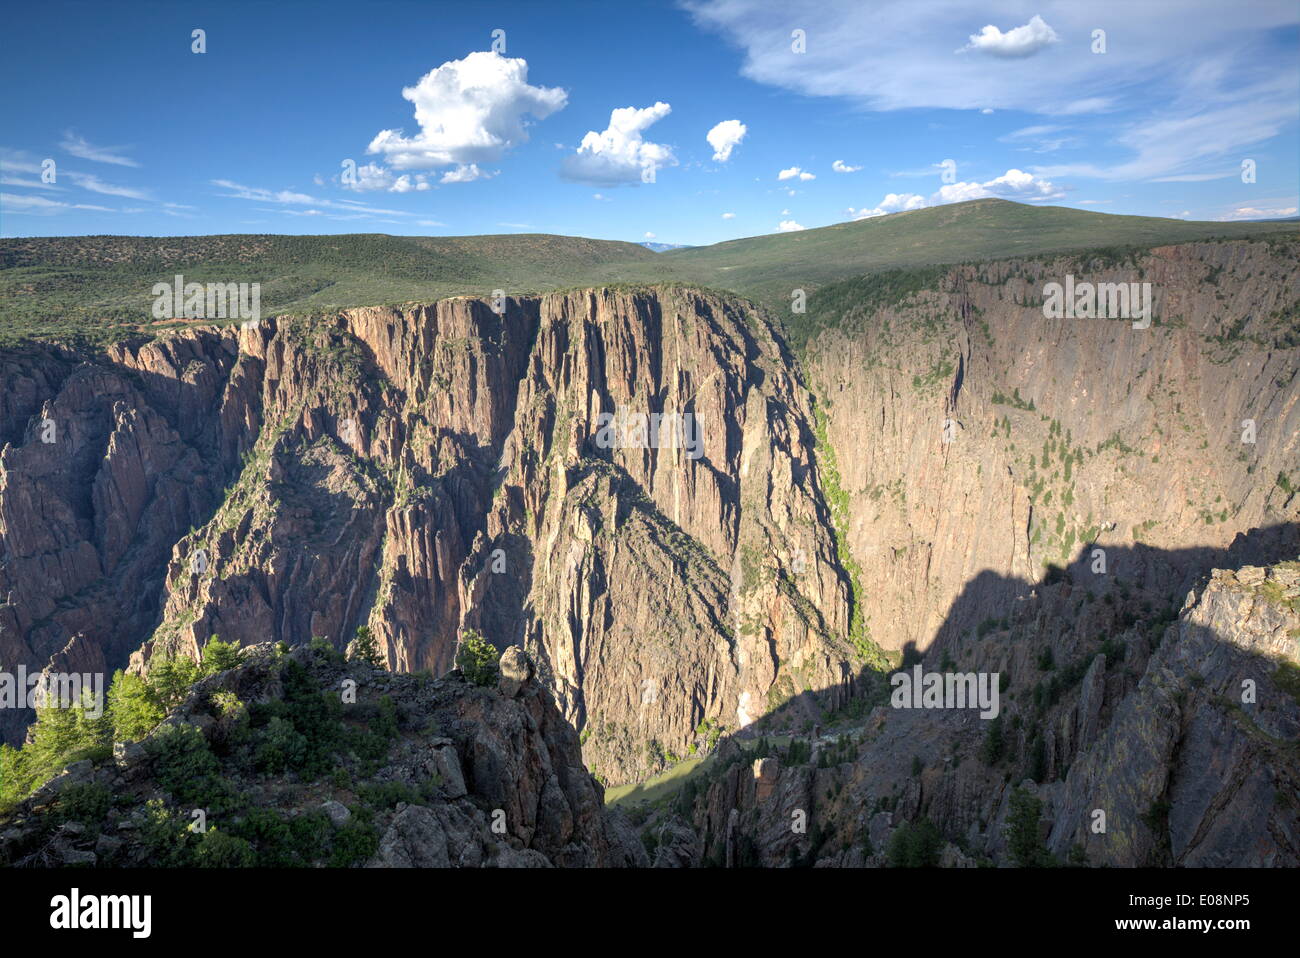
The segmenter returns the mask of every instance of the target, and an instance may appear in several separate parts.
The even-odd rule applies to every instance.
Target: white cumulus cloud
[[[1051,44],[1060,42],[1056,32],[1038,15],[1034,15],[1027,24],[1012,29],[1004,33],[995,25],[986,25],[979,34],[970,36],[968,45],[957,52],[974,50],[1005,58],[1021,58],[1029,56]]]
[[[792,167],[790,168],[781,170],[778,174],[778,180],[782,181],[790,179],[797,178],[802,181],[806,181],[815,179],[815,175],[804,171],[798,167]]]
[[[875,208],[848,209],[854,221],[883,215],[984,198],[1000,198],[1026,202],[1038,202],[1064,198],[1065,192],[1054,183],[1018,169],[1011,169],[1002,175],[983,182],[961,182],[945,185],[928,197],[913,193],[887,194]]]
[[[778,226],[778,232],[788,232],[801,231],[806,228],[793,220],[782,220]]]
[[[397,175],[388,169],[377,164],[364,164],[356,168],[353,182],[342,184],[345,189],[361,192],[380,190],[399,193],[429,190],[427,175],[422,173]],[[318,177],[314,179],[320,185],[324,185],[324,180]]]
[[[706,135],[707,141],[714,150],[713,160],[717,162],[726,162],[730,157],[732,151],[743,139],[747,132],[747,127],[737,119],[721,121],[713,127]]]
[[[657,101],[653,106],[645,108],[625,107],[612,110],[607,128],[603,132],[590,131],[585,135],[576,152],[564,158],[560,173],[567,180],[603,186],[612,186],[640,181],[647,172],[651,174],[663,166],[677,164],[670,147],[643,139],[643,134],[647,128],[670,113],[671,105]]]
[[[465,167],[498,160],[505,151],[528,140],[526,117],[542,120],[566,106],[568,94],[562,89],[529,85],[527,62],[521,58],[506,58],[495,52],[477,51],[459,60],[448,61],[423,76],[414,86],[404,88],[401,95],[414,105],[419,132],[408,138],[402,130],[382,129],[369,144],[366,152],[383,156],[392,167],[399,170],[434,169],[449,166]]]
[[[439,182],[444,184],[467,183],[482,179],[490,178],[496,175],[496,171],[483,171],[474,163],[459,165],[455,170],[444,173]]]
[[[835,160],[832,164],[833,171],[839,173],[853,173],[861,170],[862,166],[852,166],[847,164],[840,160]]]

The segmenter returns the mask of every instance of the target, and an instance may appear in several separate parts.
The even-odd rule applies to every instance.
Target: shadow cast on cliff
[[[1273,781],[1281,765],[1291,765],[1300,691],[1300,670],[1226,636],[1201,618],[1184,637],[1191,645],[1186,670],[1167,673],[1183,644],[1165,650],[1162,642],[1190,592],[1208,582],[1211,570],[1273,565],[1300,558],[1300,523],[1283,523],[1238,534],[1229,546],[1162,550],[1142,545],[1118,548],[1087,544],[1067,566],[1048,566],[1037,583],[987,572],[973,578],[953,602],[924,655],[913,646],[904,651],[906,666],[928,660],[926,671],[957,669],[951,656],[973,652],[988,631],[1006,632],[999,646],[985,647],[997,658],[1018,647],[1033,689],[1019,672],[1011,678],[1022,696],[1012,695],[1012,715],[1031,718],[995,766],[983,754],[989,728],[976,722],[973,733],[957,709],[913,713],[894,733],[870,745],[891,711],[859,723],[889,699],[885,673],[859,673],[850,702],[837,701],[840,689],[808,690],[719,743],[706,760],[670,788],[653,783],[619,799],[637,821],[660,807],[697,833],[696,864],[741,867],[780,863],[809,867],[826,857],[844,864],[866,825],[862,813],[887,809],[894,825],[919,823],[934,836],[932,865],[946,841],[985,863],[1013,858],[1003,819],[971,819],[984,806],[968,790],[985,775],[994,808],[1007,815],[1012,786],[1029,781],[1055,795],[1047,818],[1040,819],[1042,864],[1199,865],[1277,865],[1300,861],[1300,848],[1288,839],[1286,781]],[[761,849],[757,758],[776,756],[778,769],[810,765],[823,771],[809,773],[807,837],[782,845],[779,863]],[[1086,737],[1071,741],[1062,754],[1044,750],[1047,715],[1070,723],[1076,707],[1082,716],[1083,691],[1070,695],[1100,654],[1106,718]],[[1024,662],[1024,656],[1071,634],[1081,620],[1059,615],[1095,601],[1091,622],[1111,621],[1110,633],[1074,635],[1072,662]],[[1129,696],[1140,694],[1177,703],[1160,720],[1173,726],[1145,740],[1152,714],[1131,705]],[[1121,831],[1118,846],[1086,827],[1102,794]],[[968,749],[983,740],[974,778],[952,779],[959,740]],[[1244,678],[1272,686],[1268,702],[1234,704]],[[832,796],[857,782],[854,803],[836,812]],[[1232,728],[1235,714],[1242,730],[1233,744],[1220,741],[1222,721]],[[1134,785],[1152,760],[1165,763],[1145,786]],[[1126,748],[1095,748],[1111,734],[1125,736]],[[1259,841],[1260,815],[1271,822],[1272,842]],[[1210,684],[1197,670],[1213,661],[1220,663]],[[1163,664],[1152,686],[1148,669],[1159,651]],[[791,829],[768,820],[767,839]],[[910,738],[926,722],[930,730],[924,744]],[[1243,760],[1245,740],[1264,750]],[[1101,572],[1094,549],[1105,548],[1106,572]],[[1138,660],[1132,670],[1123,665],[1130,650]]]
[[[1238,533],[1228,546],[1196,546],[1178,549],[1162,549],[1140,543],[1129,546],[1110,546],[1095,542],[1083,545],[1067,565],[1048,564],[1037,582],[985,570],[968,581],[948,609],[924,651],[911,641],[902,648],[898,670],[945,657],[956,643],[1034,614],[1034,602],[1043,589],[1066,582],[1099,598],[1109,594],[1141,593],[1151,613],[1168,621],[1176,617],[1188,592],[1216,568],[1234,569],[1244,565],[1268,565],[1300,558],[1300,523],[1286,522]],[[888,674],[864,668],[851,677],[846,696],[846,683],[801,691],[736,734],[741,739],[790,729],[792,721],[808,728],[828,714],[847,708],[862,713],[886,700]],[[1122,629],[1137,619],[1130,612],[1116,623]]]

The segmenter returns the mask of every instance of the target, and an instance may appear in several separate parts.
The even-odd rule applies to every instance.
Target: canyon
[[[666,806],[640,812],[655,864],[880,865],[897,830],[924,818],[946,836],[945,864],[1008,861],[1005,827],[1019,782],[1042,807],[1049,853],[1109,865],[1300,864],[1296,747],[1300,726],[1291,677],[1299,659],[1300,533],[1300,259],[1294,234],[918,267],[825,284],[801,317],[696,284],[602,285],[510,297],[498,312],[487,297],[344,309],[235,325],[198,325],[96,349],[34,341],[0,351],[0,666],[50,672],[146,672],[156,655],[199,657],[213,637],[248,647],[324,639],[339,651],[368,626],[392,672],[446,675],[467,629],[524,652],[600,784],[635,785],[708,751],[712,770]],[[890,710],[887,674],[924,660],[928,668],[1005,675],[1003,745],[995,762],[980,758],[989,724],[962,710]],[[1151,284],[1152,322],[1045,317],[1046,288],[1069,277],[1099,284]],[[617,413],[690,418],[692,443],[598,440]],[[811,742],[813,761],[751,751],[775,740]],[[33,714],[6,709],[0,736],[21,743]],[[796,808],[816,819],[815,835],[789,829]],[[1257,705],[1234,704],[1244,677],[1258,690]],[[1104,836],[1086,827],[1095,808],[1110,820]]]

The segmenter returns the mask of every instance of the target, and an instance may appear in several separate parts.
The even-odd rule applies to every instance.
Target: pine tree
[[[1000,714],[991,720],[981,750],[981,757],[986,765],[994,765],[1003,757],[1004,743],[1002,729],[1002,718]]]
[[[354,639],[350,646],[351,659],[355,661],[360,660],[366,662],[375,668],[386,669],[387,664],[379,649],[377,641],[368,626],[361,626],[356,631]]]
[[[1034,867],[1047,867],[1054,863],[1042,839],[1040,829],[1042,801],[1023,788],[1018,788],[1013,791],[1010,802],[1010,810],[1007,821],[1008,835],[1008,846],[1016,865],[1023,868]]]
[[[223,642],[213,635],[204,648],[202,654],[202,673],[206,676],[229,670],[238,666],[240,661],[239,644]]]
[[[165,716],[165,711],[152,692],[145,680],[138,676],[118,670],[114,675],[108,696],[108,712],[115,740],[123,742],[138,741],[154,729]]]

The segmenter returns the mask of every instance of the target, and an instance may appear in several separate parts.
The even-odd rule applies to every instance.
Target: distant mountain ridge
[[[685,244],[675,244],[650,241],[644,241],[637,244],[656,252],[665,252],[671,250],[695,248]]]

